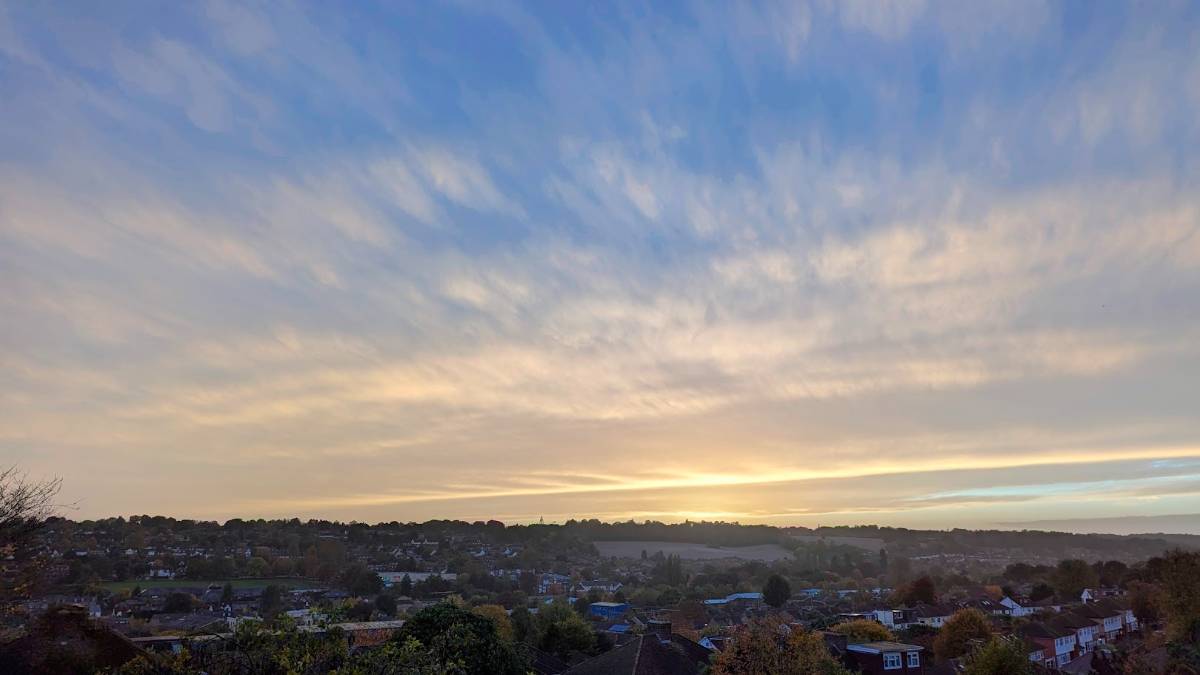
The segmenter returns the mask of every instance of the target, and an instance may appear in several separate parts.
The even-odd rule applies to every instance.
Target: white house
[[[1000,601],[1000,604],[1010,609],[1010,615],[1014,617],[1020,617],[1032,615],[1036,612],[1036,608],[1023,606],[1011,597],[1006,596]]]

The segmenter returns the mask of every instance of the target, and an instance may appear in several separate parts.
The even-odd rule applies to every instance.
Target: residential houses
[[[1080,653],[1090,651],[1094,648],[1097,626],[1095,622],[1090,619],[1071,612],[1067,612],[1053,618],[1048,623],[1057,629],[1068,630],[1074,632],[1077,649]]]
[[[1050,625],[1040,622],[1032,622],[1019,627],[1017,633],[1027,640],[1041,647],[1043,652],[1043,665],[1050,667],[1062,666],[1071,661],[1076,650],[1076,634],[1074,630]]]
[[[846,648],[848,659],[853,666],[866,675],[921,675],[925,674],[923,647],[915,645],[887,641],[889,642],[869,642],[857,644],[849,644]]]

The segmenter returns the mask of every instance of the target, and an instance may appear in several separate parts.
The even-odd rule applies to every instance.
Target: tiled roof
[[[1094,620],[1071,613],[1067,613],[1055,617],[1049,622],[1053,625],[1061,627],[1073,629],[1088,628],[1096,625]]]
[[[1020,627],[1018,631],[1021,635],[1032,638],[1051,639],[1055,639],[1072,635],[1073,631],[1039,622],[1033,622]]]

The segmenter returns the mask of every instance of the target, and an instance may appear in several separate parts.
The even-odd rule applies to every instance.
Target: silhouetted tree
[[[61,486],[61,480],[33,481],[14,467],[0,471],[0,562],[0,572],[0,615],[7,614],[32,593],[42,580],[44,558],[34,547],[35,534],[44,527],[54,512],[53,500]]]
[[[776,608],[782,607],[791,597],[791,590],[789,582],[778,574],[772,574],[767,580],[763,588],[763,599],[769,605]]]

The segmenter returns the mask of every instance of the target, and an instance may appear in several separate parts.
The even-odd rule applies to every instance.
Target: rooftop
[[[899,652],[922,651],[924,647],[916,645],[887,641],[879,641],[875,642],[871,642],[847,645],[847,650],[860,653],[878,654],[892,652]]]

